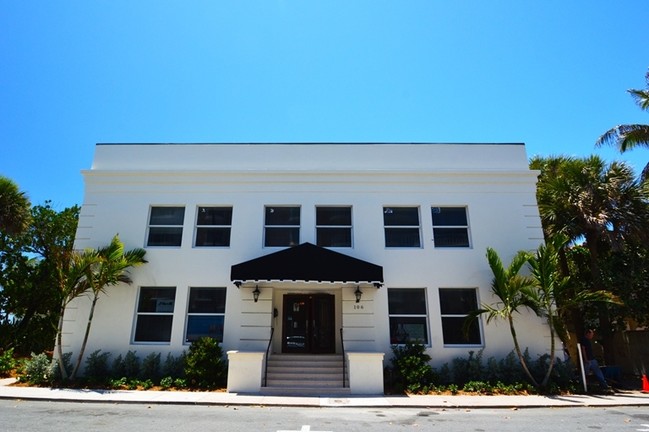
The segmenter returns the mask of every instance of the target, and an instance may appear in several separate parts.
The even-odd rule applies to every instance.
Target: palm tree
[[[600,266],[601,254],[605,251],[622,247],[630,239],[646,239],[649,235],[646,227],[649,220],[649,191],[637,181],[632,169],[628,165],[618,162],[607,164],[598,155],[585,158],[553,157],[532,159],[530,167],[541,171],[537,188],[537,199],[546,241],[557,234],[567,235],[569,243],[583,242],[588,250],[588,261],[591,283],[590,293],[602,293],[605,289],[602,279]],[[603,335],[609,362],[615,361],[613,357],[611,325],[606,308],[600,307],[599,321],[600,331]],[[580,332],[583,325],[578,311],[573,309],[573,331]],[[564,275],[568,275],[568,264],[564,252],[560,252],[561,266]],[[577,291],[571,296],[576,297]]]
[[[469,314],[464,326],[465,332],[471,322],[481,315],[486,315],[487,324],[495,319],[502,319],[507,321],[514,345],[515,350],[524,371],[534,386],[539,387],[538,383],[530,371],[519,343],[514,323],[514,315],[520,312],[521,308],[526,307],[534,309],[535,305],[531,300],[530,290],[534,287],[534,280],[528,276],[524,276],[520,274],[523,267],[529,260],[530,256],[526,251],[519,251],[513,258],[509,266],[505,268],[497,252],[491,248],[487,248],[487,260],[494,276],[491,285],[492,294],[500,301],[495,305],[482,304],[481,308]]]
[[[597,147],[604,145],[614,145],[622,153],[637,147],[649,147],[649,125],[643,124],[624,124],[613,127],[603,134],[596,142]],[[645,76],[647,89],[643,90],[633,89],[628,90],[637,105],[643,110],[649,112],[649,70]],[[644,169],[642,175],[643,180],[649,178],[649,163]]]
[[[59,288],[62,300],[59,311],[59,318],[57,326],[56,339],[57,359],[62,380],[68,379],[68,373],[66,369],[62,348],[62,334],[64,319],[64,314],[67,306],[76,298],[84,294],[89,289],[88,270],[97,262],[98,257],[95,251],[90,250],[83,252],[72,252],[69,258],[68,264],[65,270],[58,269],[59,275],[57,279],[60,285]]]
[[[568,287],[569,277],[562,275],[559,269],[559,251],[568,243],[568,237],[560,234],[551,239],[548,244],[539,246],[535,254],[529,257],[528,263],[531,269],[531,274],[535,284],[535,289],[526,291],[526,295],[528,295],[534,304],[533,308],[539,317],[545,319],[550,331],[550,362],[540,386],[546,387],[550,379],[554,364],[556,347],[555,338],[556,333],[561,334],[565,332],[558,305],[558,299],[563,297]]]
[[[93,250],[86,251],[84,254],[93,260],[92,264],[85,268],[85,282],[92,295],[91,306],[84,336],[75,367],[70,377],[71,379],[75,379],[82,361],[90,331],[94,315],[96,304],[101,293],[105,293],[107,287],[116,285],[122,283],[130,284],[132,281],[128,273],[128,269],[141,265],[147,262],[144,258],[146,252],[144,249],[138,248],[125,252],[124,245],[120,240],[117,234],[115,235],[108,246],[95,251]]]
[[[0,175],[0,233],[4,233],[12,235],[18,234],[24,232],[28,225],[30,218],[30,209],[31,205],[29,200],[25,193],[20,191],[17,185],[10,179]]]

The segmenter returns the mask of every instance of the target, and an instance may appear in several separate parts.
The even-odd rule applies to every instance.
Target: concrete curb
[[[390,396],[271,396],[251,394],[239,394],[219,392],[151,391],[63,389],[12,386],[14,379],[2,379],[0,383],[0,399],[94,403],[204,405],[237,406],[281,406],[335,408],[370,408],[374,407],[389,408],[467,409],[501,409],[590,407],[649,406],[649,394],[638,392],[628,392],[609,395],[525,396],[426,395]]]

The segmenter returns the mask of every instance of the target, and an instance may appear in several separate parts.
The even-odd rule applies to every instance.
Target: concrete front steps
[[[317,355],[295,354],[273,354],[268,358],[266,385],[261,388],[261,394],[274,395],[330,396],[342,396],[350,394],[347,377],[343,380],[343,356],[338,354]]]

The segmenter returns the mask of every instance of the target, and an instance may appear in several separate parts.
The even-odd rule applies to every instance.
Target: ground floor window
[[[388,304],[390,335],[390,340],[392,344],[401,344],[409,342],[415,342],[429,345],[427,308],[426,297],[426,290],[422,288],[388,288]]]
[[[175,302],[176,287],[141,287],[139,294],[135,329],[134,342],[151,342],[166,343],[170,342]]]
[[[482,345],[479,319],[474,320],[470,325],[466,334],[463,328],[467,315],[471,312],[477,309],[477,296],[476,289],[468,288],[440,288],[439,291],[443,340],[445,345]]]
[[[202,287],[190,287],[186,329],[185,336],[185,342],[189,343],[205,336],[213,338],[221,342],[223,341],[224,320],[225,314],[226,288]]]

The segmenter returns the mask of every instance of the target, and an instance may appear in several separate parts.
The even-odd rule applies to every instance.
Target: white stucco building
[[[424,341],[436,367],[484,347],[484,356],[504,356],[513,349],[507,325],[477,322],[466,340],[460,329],[465,315],[481,303],[494,303],[490,293],[491,273],[485,257],[486,247],[495,248],[506,263],[519,250],[537,248],[543,238],[535,196],[536,172],[529,170],[524,144],[313,144],[97,144],[93,167],[84,172],[85,192],[75,246],[79,249],[105,246],[117,232],[127,248],[145,247],[148,264],[131,271],[133,284],[113,287],[99,300],[86,353],[99,349],[117,355],[134,349],[141,357],[153,352],[180,354],[195,339],[205,334],[220,339],[230,361],[229,391],[265,391],[274,387],[325,386],[350,388],[351,393],[381,393],[383,369],[389,359],[391,344],[412,340]],[[78,352],[87,320],[88,302],[82,298],[65,311],[64,352]],[[522,315],[516,324],[523,343],[534,355],[549,345],[536,317]],[[313,365],[299,362],[310,359],[341,362],[344,348],[345,378],[322,383],[307,374]],[[339,366],[320,372],[340,377]],[[303,373],[296,379],[285,372]]]

